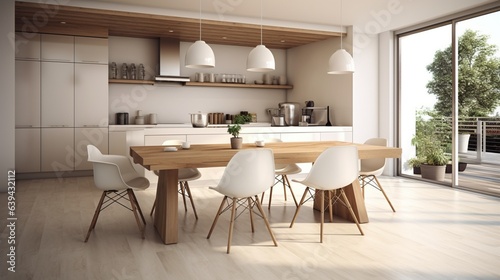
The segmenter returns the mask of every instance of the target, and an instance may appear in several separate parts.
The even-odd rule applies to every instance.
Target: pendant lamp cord
[[[201,0],[199,2],[199,30],[200,42],[201,40]]]
[[[343,9],[342,5],[343,1],[341,0],[340,1],[340,17],[341,33],[341,49],[343,49],[342,38],[343,40],[343,30],[342,15],[342,9]]]
[[[262,44],[263,39],[262,32],[263,34],[262,30],[262,26],[263,12],[263,7],[262,0],[260,2],[261,6],[260,4],[261,7],[259,8],[261,9],[260,13],[261,29],[260,36],[261,34],[260,38],[261,36],[260,40],[261,38],[260,42],[261,40],[261,46]]]

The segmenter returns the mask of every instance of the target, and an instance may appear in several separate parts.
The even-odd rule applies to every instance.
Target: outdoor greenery
[[[458,80],[459,116],[464,117],[483,117],[490,116],[500,104],[500,58],[494,56],[497,48],[496,45],[488,44],[488,35],[482,35],[475,31],[467,30],[458,40]],[[436,51],[433,62],[427,66],[427,70],[432,74],[432,79],[427,85],[428,93],[436,95],[437,101],[434,107],[438,116],[452,117],[452,47],[445,48],[447,49]]]
[[[451,153],[451,123],[444,119],[452,117],[452,99],[453,93],[452,48],[451,46],[443,50],[439,50],[435,53],[433,62],[426,67],[432,77],[426,86],[429,94],[435,95],[437,99],[433,109],[423,109],[416,112],[416,131],[411,143],[416,147],[416,157],[409,160],[408,164],[413,167],[417,167],[422,164],[443,165],[449,161],[447,154]],[[458,96],[459,100],[458,109],[460,117],[489,117],[500,104],[500,58],[495,57],[496,45],[488,44],[488,35],[482,35],[475,31],[467,30],[458,40]]]

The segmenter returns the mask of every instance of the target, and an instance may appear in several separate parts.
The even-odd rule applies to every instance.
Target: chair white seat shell
[[[386,158],[376,158],[372,159],[360,159],[360,166],[359,179],[361,187],[363,191],[363,197],[365,193],[366,186],[369,185],[382,192],[386,200],[389,204],[393,212],[396,212],[392,204],[382,186],[377,178],[379,176],[383,173],[385,166]],[[383,146],[387,146],[387,139],[383,138],[372,138],[367,140],[364,144],[370,145]]]
[[[93,174],[95,186],[103,191],[84,242],[87,242],[97,222],[100,212],[107,208],[113,203],[117,203],[133,212],[138,226],[141,233],[141,237],[144,238],[146,223],[133,189],[139,190],[143,190],[149,187],[149,180],[139,175],[133,167],[131,162],[127,157],[118,155],[103,155],[98,148],[92,145],[87,145],[88,161],[92,163],[93,167]],[[130,201],[130,209],[119,201],[123,199]]]
[[[272,197],[273,193],[273,187],[282,182],[283,187],[284,197],[285,201],[287,201],[286,189],[288,188],[291,194],[296,207],[298,204],[288,177],[288,175],[297,174],[301,172],[302,170],[297,164],[294,163],[290,164],[275,164],[275,180],[274,184],[270,187],[269,191],[269,195],[268,210],[271,206]],[[278,138],[271,138],[264,141],[269,142],[282,142],[282,140]],[[263,192],[261,198],[261,203],[263,203],[265,192]]]
[[[292,180],[306,186],[306,189],[297,208],[289,228],[292,227],[297,217],[302,205],[319,194],[321,218],[320,231],[320,242],[323,243],[323,233],[325,202],[325,193],[327,193],[327,199],[330,218],[331,222],[333,219],[333,203],[339,202],[344,204],[348,209],[361,234],[364,235],[360,225],[344,192],[344,188],[348,186],[358,178],[358,154],[356,146],[335,146],[327,149],[321,153],[315,161],[310,171],[304,180]],[[308,192],[310,197],[306,199]],[[316,192],[310,190],[315,188]]]
[[[275,246],[277,246],[277,243],[267,218],[258,199],[258,195],[268,189],[274,183],[274,169],[275,169],[273,152],[269,149],[250,149],[238,151],[231,159],[227,165],[220,181],[216,187],[209,187],[225,196],[224,197],[216,214],[214,220],[207,237],[209,239],[221,214],[228,210],[231,210],[231,215],[229,229],[229,235],[227,245],[227,252],[229,255],[233,231],[233,227],[236,217],[236,208],[241,206],[246,208],[238,215],[239,217],[244,210],[249,210],[252,232],[254,232],[253,213],[253,208],[256,206],[267,227],[269,233]]]

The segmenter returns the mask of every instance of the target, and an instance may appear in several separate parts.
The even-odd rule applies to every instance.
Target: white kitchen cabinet
[[[22,173],[27,172],[40,172],[41,168],[40,155],[41,144],[40,139],[40,128],[16,128],[15,131],[15,164],[16,172]]]
[[[46,62],[42,62],[41,71],[41,122],[43,127],[74,127],[74,63]]]
[[[107,127],[109,122],[108,109],[108,102],[109,98],[108,93],[108,69],[107,65],[95,64],[81,64],[75,63],[74,95],[75,101],[75,127]]]
[[[224,134],[215,134],[211,135],[195,134],[191,134],[187,135],[187,141],[192,144],[216,144],[227,143],[229,147],[230,145],[230,138],[233,137],[229,134],[228,133]]]
[[[87,161],[88,157],[87,149],[87,145],[91,144],[95,146],[104,154],[108,154],[108,128],[75,128],[75,157],[74,155],[75,163],[75,170],[92,170],[92,164]]]
[[[62,172],[74,170],[74,160],[75,156],[74,147],[74,128],[41,128],[41,172],[55,172],[58,176]]]
[[[18,32],[15,38],[15,55],[16,59],[31,60],[40,60],[41,54],[41,49],[40,34],[36,33]]]
[[[321,141],[339,141],[352,142],[352,132],[322,132],[321,135]]]
[[[187,138],[186,135],[153,135],[149,136],[146,136],[144,137],[145,145],[148,146],[162,145],[164,141],[169,140],[175,140],[186,141]]]
[[[40,127],[40,110],[41,102],[40,97],[40,61],[34,61],[16,60],[15,65],[15,123],[16,127]]]
[[[260,140],[264,140],[273,138],[278,139],[281,137],[279,133],[252,133],[246,134],[240,133],[240,137],[242,137],[244,143],[255,143],[255,141]]]
[[[74,62],[74,36],[57,35],[47,34],[41,34],[41,60],[45,61]]]
[[[75,62],[80,63],[107,64],[109,60],[108,57],[108,38],[79,37],[75,37]]]
[[[284,142],[292,142],[311,141],[320,141],[321,139],[321,133],[315,132],[317,133],[282,133],[281,136],[281,140]]]

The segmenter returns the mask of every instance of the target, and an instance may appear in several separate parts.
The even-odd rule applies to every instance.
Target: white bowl
[[[255,140],[255,145],[258,147],[263,147],[265,146],[265,142],[262,140],[257,140],[256,142]]]

